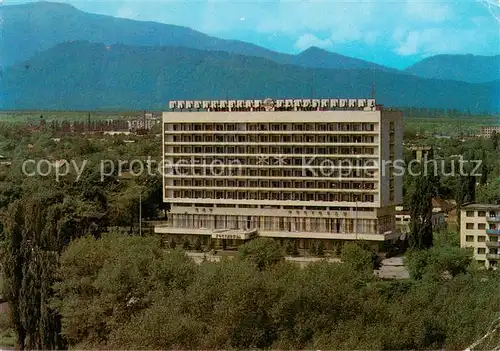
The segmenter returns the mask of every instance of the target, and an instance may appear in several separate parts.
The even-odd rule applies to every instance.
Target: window
[[[486,253],[486,249],[484,248],[478,248],[477,251],[478,254],[484,254]]]
[[[478,216],[481,217],[485,217],[486,215],[486,211],[478,211]]]
[[[466,229],[474,229],[474,223],[466,223]]]
[[[478,236],[478,242],[485,242],[486,240],[486,236]]]
[[[466,216],[469,217],[474,217],[474,211],[466,211]]]
[[[486,224],[484,223],[479,223],[478,225],[478,229],[482,230],[486,229]]]
[[[472,242],[474,241],[474,237],[471,235],[467,235],[466,238],[466,242]]]

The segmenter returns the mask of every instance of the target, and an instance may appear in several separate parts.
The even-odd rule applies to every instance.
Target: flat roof
[[[471,210],[500,210],[500,205],[496,204],[469,204],[464,206],[463,205],[462,209]]]

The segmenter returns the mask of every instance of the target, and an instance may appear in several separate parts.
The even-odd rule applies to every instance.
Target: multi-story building
[[[496,267],[500,258],[500,205],[484,204],[471,204],[461,208],[460,242],[462,247],[471,247],[474,251],[474,257],[480,264],[484,264],[487,267]]]
[[[205,244],[214,238],[216,245],[235,246],[255,235],[284,239],[294,239],[300,248],[307,248],[312,241],[323,240],[326,248],[333,247],[333,241],[364,240],[381,243],[400,238],[395,226],[394,207],[402,202],[402,177],[394,172],[393,161],[402,158],[402,111],[385,111],[371,99],[275,100],[240,101],[180,101],[171,103],[172,111],[163,113],[164,201],[170,203],[171,209],[167,225],[158,227],[154,231],[176,238],[180,236],[198,236]]]
[[[481,128],[481,134],[479,134],[483,137],[489,138],[490,137],[495,133],[499,134],[500,132],[500,126],[484,126],[482,127]]]
[[[155,126],[161,123],[161,121],[159,118],[147,117],[143,117],[145,118],[140,118],[133,120],[131,120],[127,121],[129,131],[148,130],[150,130]]]

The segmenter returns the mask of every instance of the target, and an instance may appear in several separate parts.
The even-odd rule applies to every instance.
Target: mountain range
[[[376,99],[388,105],[468,109],[475,111],[499,111],[500,56],[440,55],[427,58],[403,71],[312,47],[296,55],[280,53],[246,42],[216,38],[188,28],[152,22],[144,22],[82,12],[69,4],[38,2],[0,7],[2,22],[2,80],[3,94],[0,101],[2,109],[28,109],[165,108],[169,99],[252,98],[272,97],[337,96],[357,97],[370,95],[372,83],[376,86]]]
[[[39,54],[22,64],[15,65],[3,73],[5,90],[2,103],[5,109],[14,109],[19,106],[28,109],[79,109],[86,110],[95,108],[114,109],[167,109],[169,99],[231,99],[323,97],[351,97],[370,96],[371,84],[375,83],[377,101],[387,105],[410,106],[422,106],[436,108],[470,109],[477,112],[488,111],[497,111],[500,81],[478,84],[444,80],[424,79],[413,76],[369,69],[338,70],[300,67],[293,65],[283,65],[263,58],[218,51],[201,50],[179,47],[143,47],[122,45],[106,45],[79,41],[61,44]]]

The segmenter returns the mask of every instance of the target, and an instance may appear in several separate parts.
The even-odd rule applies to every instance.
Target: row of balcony
[[[500,235],[500,229],[486,229],[486,233],[489,235]]]
[[[500,248],[500,241],[487,241],[486,244],[487,247],[494,248]]]
[[[500,222],[500,217],[496,216],[489,216],[488,218],[487,216],[487,221],[491,223],[496,223]]]

